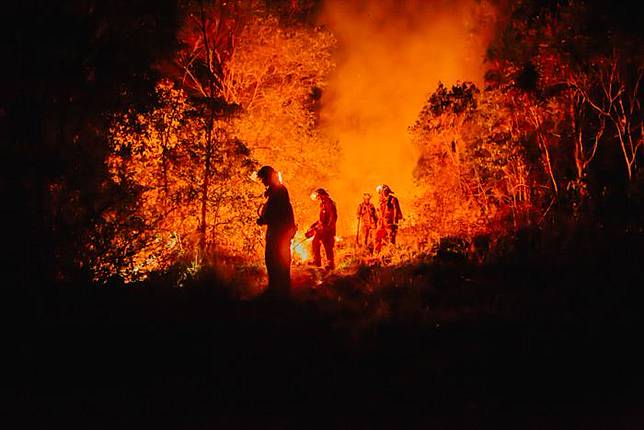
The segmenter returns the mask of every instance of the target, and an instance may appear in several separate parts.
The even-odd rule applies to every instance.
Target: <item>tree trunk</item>
[[[558,186],[555,178],[550,156],[548,148],[546,143],[543,138],[539,138],[544,156],[544,162],[547,171],[551,180],[555,194],[558,194]]]
[[[199,230],[200,232],[200,245],[199,247],[202,259],[206,254],[206,249],[207,215],[207,211],[209,191],[209,186],[211,170],[212,148],[213,144],[212,139],[212,134],[214,114],[213,109],[210,109],[210,113],[208,121],[206,125],[206,135],[203,179],[201,193],[201,222]]]

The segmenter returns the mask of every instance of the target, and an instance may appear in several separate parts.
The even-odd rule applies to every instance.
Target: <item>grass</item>
[[[240,278],[223,281],[211,274],[196,278],[180,289],[157,281],[129,287],[78,285],[39,286],[31,292],[7,296],[14,305],[5,314],[13,329],[6,339],[12,364],[5,391],[18,396],[22,423],[28,428],[72,427],[95,428],[403,428],[634,428],[644,423],[640,342],[642,322],[642,238],[631,235],[609,240],[596,237],[595,247],[535,248],[532,252],[514,253],[484,264],[444,255],[400,265],[349,266],[322,279],[316,271],[296,266],[293,297],[288,302],[241,298],[234,290]]]

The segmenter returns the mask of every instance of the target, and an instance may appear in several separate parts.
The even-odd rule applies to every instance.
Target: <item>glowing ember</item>
[[[297,233],[295,237],[291,243],[291,250],[292,256],[295,261],[303,262],[308,260],[310,257],[309,251],[310,245],[307,241],[303,233]]]
[[[317,198],[317,192],[314,192],[310,194],[310,196],[311,200],[315,201]]]
[[[280,183],[283,184],[283,180],[281,171],[278,171],[278,178]]]

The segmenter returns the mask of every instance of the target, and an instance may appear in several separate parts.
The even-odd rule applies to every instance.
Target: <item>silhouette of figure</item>
[[[379,189],[379,194],[380,198],[379,205],[379,215],[378,230],[376,234],[376,251],[380,251],[383,242],[388,242],[392,244],[396,244],[396,237],[398,226],[398,222],[403,218],[398,199],[393,195],[393,191],[386,185],[382,185]]]
[[[321,267],[321,246],[324,246],[327,263],[326,268],[331,270],[335,268],[334,257],[334,249],[336,229],[336,224],[338,216],[336,206],[325,189],[320,188],[315,191],[315,199],[320,202],[320,210],[319,219],[315,227],[315,233],[312,244],[313,256],[313,265]]]
[[[294,221],[294,216],[288,192],[285,186],[280,182],[278,174],[272,166],[262,166],[257,173],[257,176],[267,188],[264,194],[266,201],[262,206],[256,224],[267,226],[266,235],[265,259],[268,275],[268,283],[267,294],[271,296],[285,296],[289,294],[290,288],[290,270],[291,258],[290,243],[297,228]]]
[[[358,205],[357,214],[359,225],[359,230],[357,236],[357,242],[360,246],[364,246],[371,251],[372,246],[373,232],[377,225],[377,218],[375,206],[370,202],[371,194],[367,193],[363,193],[363,201]]]

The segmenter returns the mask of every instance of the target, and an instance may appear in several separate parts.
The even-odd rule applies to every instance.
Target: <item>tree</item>
[[[546,5],[528,0],[511,7],[508,20],[491,45],[489,52],[492,68],[490,75],[496,78],[493,85],[515,86],[520,89],[529,100],[527,113],[535,129],[545,170],[549,177],[558,202],[566,202],[577,208],[592,195],[597,200],[603,199],[607,189],[621,194],[636,175],[642,147],[642,121],[640,109],[642,69],[641,34],[632,34],[636,27],[628,4],[606,6],[600,2],[556,1]],[[612,173],[617,167],[620,157],[628,179],[623,181]]]
[[[414,140],[421,150],[421,156],[414,175],[426,191],[419,201],[420,212],[427,214],[428,229],[441,236],[452,235],[469,235],[495,228],[507,229],[509,219],[515,229],[529,221],[529,214],[532,208],[532,188],[535,178],[529,175],[530,167],[524,145],[530,132],[525,123],[517,121],[517,104],[506,93],[496,90],[480,91],[474,84],[466,82],[448,89],[441,84],[429,98],[418,119],[410,130]]]
[[[210,150],[204,145],[203,112],[199,106],[193,107],[186,93],[167,80],[157,84],[158,106],[145,113],[132,112],[116,117],[111,133],[111,153],[107,161],[114,183],[122,189],[122,193],[136,196],[135,205],[110,212],[103,221],[103,225],[115,224],[113,237],[106,252],[98,255],[95,265],[97,277],[102,278],[117,273],[127,280],[139,279],[154,271],[164,271],[178,263],[203,264],[205,248],[209,256],[252,250],[254,245],[244,238],[245,226],[251,222],[253,196],[249,190],[251,182],[249,177],[255,165],[249,158],[250,152],[240,140],[228,137],[225,123],[216,121],[212,133],[218,145]],[[210,175],[205,211],[209,223],[204,238],[203,229],[203,185],[206,172]],[[203,169],[205,157],[210,157],[211,163],[209,173]]]
[[[317,103],[328,72],[332,66],[329,55],[334,41],[326,31],[298,26],[285,28],[261,9],[227,11],[223,4],[196,2],[188,10],[182,41],[192,40],[179,54],[176,61],[181,67],[180,79],[159,81],[155,106],[144,111],[136,110],[115,117],[111,135],[111,152],[108,163],[114,183],[121,193],[136,197],[128,207],[116,207],[97,231],[112,233],[111,250],[99,257],[95,265],[98,279],[117,274],[128,280],[140,279],[155,271],[165,271],[176,265],[199,267],[205,264],[215,264],[224,256],[237,256],[252,264],[259,261],[258,246],[261,240],[261,229],[255,225],[256,209],[260,202],[260,187],[251,180],[252,173],[260,164],[272,164],[282,171],[295,203],[306,201],[311,190],[327,172],[337,151],[317,130]],[[232,30],[227,22],[233,14],[239,21],[239,28]]]
[[[110,196],[103,193],[106,174],[103,163],[107,150],[106,137],[111,114],[136,104],[143,105],[156,79],[153,65],[175,48],[174,1],[161,1],[154,4],[142,1],[116,1],[108,5],[103,2],[70,0],[66,2],[18,2],[2,8],[3,58],[13,58],[12,66],[2,68],[3,89],[0,104],[0,120],[3,124],[3,170],[10,180],[6,186],[13,210],[5,224],[17,233],[9,266],[21,271],[21,281],[47,285],[50,281],[68,279],[83,271],[83,238],[107,205]]]
[[[315,207],[308,202],[309,193],[330,177],[338,155],[338,145],[327,138],[317,129],[319,103],[328,76],[334,65],[331,54],[336,41],[325,28],[307,27],[297,24],[285,28],[276,18],[270,17],[253,20],[243,28],[236,40],[236,48],[225,67],[224,92],[225,97],[242,107],[245,112],[234,121],[235,135],[248,144],[254,158],[265,164],[271,164],[281,171],[289,186],[297,218],[312,218]]]
[[[237,29],[241,24],[243,11],[242,2],[230,1],[211,1],[199,0],[187,3],[184,11],[185,15],[180,35],[183,46],[177,57],[177,62],[183,75],[182,82],[190,93],[192,98],[192,104],[199,107],[199,115],[204,131],[201,150],[202,156],[200,195],[201,202],[199,226],[201,259],[207,254],[208,207],[215,169],[214,153],[219,145],[229,138],[226,128],[216,125],[238,110],[238,106],[225,98],[223,94],[224,65],[233,52]]]
[[[623,156],[628,180],[632,180],[634,172],[636,168],[640,150],[644,144],[644,119],[642,115],[640,99],[642,95],[641,83],[644,72],[644,63],[629,70],[628,63],[614,51],[611,56],[598,58],[590,62],[590,71],[586,73],[580,72],[571,75],[569,81],[571,86],[577,93],[582,103],[587,104],[595,113],[600,126],[594,137],[594,142],[592,151],[588,161],[584,161],[583,139],[580,134],[579,162],[582,168],[586,166],[596,151],[597,144],[604,134],[607,122],[613,127]]]

